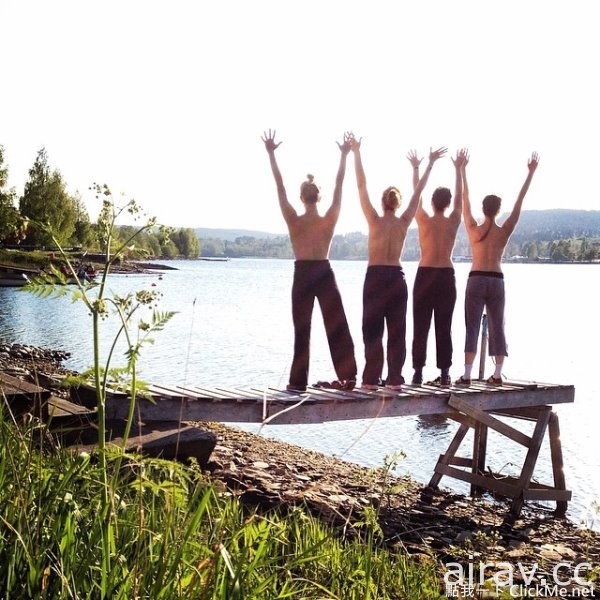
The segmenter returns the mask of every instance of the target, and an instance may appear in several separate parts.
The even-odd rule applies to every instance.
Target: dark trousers
[[[413,291],[413,342],[412,346],[413,368],[422,369],[426,363],[427,342],[432,316],[434,317],[437,368],[442,369],[449,369],[452,363],[452,355],[453,349],[451,332],[452,318],[457,296],[454,268],[419,267],[416,276]]]
[[[289,381],[291,386],[305,386],[308,382],[311,323],[315,298],[318,299],[323,317],[328,342],[336,374],[339,380],[356,380],[357,369],[354,353],[354,347],[342,302],[333,271],[328,260],[303,260],[295,262],[294,276],[292,290],[292,311],[295,337],[294,346],[294,354]]]
[[[390,266],[377,265],[368,267],[365,278],[363,292],[363,316],[362,327],[365,352],[365,367],[363,373],[362,384],[377,384],[381,377],[384,363],[383,342],[384,325],[387,325],[387,361],[388,371],[386,383],[390,385],[398,385],[402,383],[402,370],[406,356],[406,316],[408,292],[403,270],[400,266]]]

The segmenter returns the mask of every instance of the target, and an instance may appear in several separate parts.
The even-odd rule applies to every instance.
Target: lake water
[[[159,289],[163,294],[159,308],[178,312],[163,331],[155,336],[155,345],[143,348],[140,376],[148,382],[180,385],[284,387],[287,382],[293,342],[290,294],[294,262],[287,260],[236,259],[227,262],[173,261],[178,270],[149,275],[110,275],[108,288],[117,295],[141,289]],[[598,359],[600,316],[598,307],[599,267],[592,265],[554,265],[508,264],[504,266],[507,295],[506,326],[510,352],[503,369],[507,378],[576,385],[575,404],[558,405],[567,485],[574,495],[568,513],[572,520],[597,527],[600,518],[591,505],[600,499],[600,465],[597,448],[600,391]],[[378,467],[397,450],[407,453],[396,470],[400,474],[409,473],[417,481],[427,483],[439,454],[444,451],[457,427],[452,421],[433,422],[416,417],[288,426],[268,425],[260,433],[368,466]],[[32,344],[73,353],[66,366],[80,370],[91,365],[91,320],[81,304],[73,304],[69,298],[41,299],[13,288],[0,288],[0,341]],[[360,378],[364,363],[361,331],[362,291],[366,262],[332,261],[354,339]],[[335,378],[318,305],[313,318],[310,381]],[[456,264],[458,299],[453,322],[454,350],[453,379],[462,373],[464,340],[463,303],[469,264]],[[513,475],[522,463],[524,452],[499,440],[491,432],[487,461],[492,470]],[[543,483],[552,483],[548,446],[545,442],[534,477]],[[433,335],[431,330],[425,378],[436,377]],[[110,320],[103,324],[103,348],[107,348],[117,324]],[[418,264],[407,261],[403,266],[411,290]],[[466,493],[466,485],[444,477],[441,484]],[[407,331],[408,349],[412,338],[411,301],[409,296]],[[408,380],[412,374],[410,353],[403,373]],[[238,425],[254,432],[259,428],[253,425]],[[485,376],[494,368],[489,358]]]

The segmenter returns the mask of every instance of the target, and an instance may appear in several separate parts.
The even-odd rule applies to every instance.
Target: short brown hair
[[[447,208],[450,204],[452,196],[450,189],[446,187],[439,187],[434,190],[432,197],[432,204],[437,211],[442,211]]]
[[[498,213],[500,209],[501,202],[501,198],[495,195],[487,195],[483,200],[482,206],[483,208],[483,212],[486,217],[495,217]]]
[[[312,204],[317,203],[320,199],[320,191],[318,187],[314,182],[314,176],[311,174],[307,174],[307,180],[301,184],[300,194],[303,201],[307,203]]]

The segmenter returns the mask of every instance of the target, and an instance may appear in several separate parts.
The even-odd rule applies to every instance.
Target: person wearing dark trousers
[[[310,173],[300,187],[300,198],[305,210],[303,214],[298,214],[288,199],[282,176],[274,152],[282,142],[275,142],[275,131],[268,130],[262,137],[270,162],[277,189],[280,208],[288,229],[295,258],[294,275],[292,290],[292,312],[294,327],[294,353],[287,390],[293,392],[304,392],[308,384],[311,324],[314,301],[318,300],[322,313],[329,346],[337,378],[330,386],[339,389],[352,390],[355,386],[357,370],[352,339],[334,274],[328,259],[331,243],[341,208],[342,188],[352,135],[346,131],[342,144],[338,143],[341,154],[331,205],[322,217],[318,211],[317,205],[321,198],[320,191]]]
[[[402,371],[406,355],[406,315],[408,291],[400,260],[408,228],[415,214],[420,196],[435,162],[446,152],[445,148],[431,150],[428,163],[422,178],[417,184],[408,206],[400,216],[395,216],[401,201],[400,191],[395,187],[388,187],[382,194],[382,215],[378,214],[369,197],[361,155],[361,141],[353,137],[350,142],[354,154],[355,170],[361,206],[369,227],[368,248],[368,262],[363,291],[363,340],[365,348],[365,364],[361,386],[366,389],[375,389],[383,383],[381,378],[384,364],[383,339],[384,329],[387,325],[387,364],[388,370],[385,386],[393,390],[399,390],[404,382]]]
[[[423,380],[423,369],[426,363],[428,338],[432,317],[434,322],[436,345],[436,364],[441,373],[431,384],[447,387],[451,385],[450,371],[453,350],[451,330],[453,314],[457,296],[455,276],[452,259],[452,254],[462,213],[462,184],[461,165],[468,155],[465,149],[458,151],[453,161],[456,173],[454,200],[451,212],[446,216],[446,209],[451,205],[452,193],[448,187],[437,187],[432,196],[432,215],[428,214],[423,207],[420,198],[415,217],[417,222],[421,255],[413,289],[413,333],[412,356],[414,372],[412,380],[412,384],[421,384]],[[408,158],[413,168],[413,184],[415,188],[419,181],[419,166],[421,161],[415,151],[410,151]]]

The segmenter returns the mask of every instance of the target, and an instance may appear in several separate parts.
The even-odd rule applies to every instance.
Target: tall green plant
[[[118,370],[120,375],[120,385],[124,385],[129,394],[129,408],[123,438],[123,449],[126,445],[133,421],[135,404],[138,396],[137,362],[143,346],[153,342],[152,334],[162,330],[174,312],[161,312],[156,308],[159,295],[156,291],[142,290],[121,296],[107,294],[107,278],[113,265],[122,259],[125,253],[135,245],[135,238],[155,226],[155,218],[150,218],[133,230],[125,240],[119,240],[116,235],[117,222],[124,213],[139,220],[142,210],[133,198],[121,206],[117,205],[107,184],[94,184],[91,189],[102,202],[102,206],[97,225],[100,246],[104,255],[104,262],[98,283],[88,282],[79,278],[77,271],[52,231],[48,230],[70,272],[70,278],[77,286],[71,293],[73,301],[83,302],[90,314],[92,323],[93,353],[92,366],[89,372],[95,388],[98,426],[98,451],[100,471],[102,478],[101,516],[104,521],[102,579],[105,583],[112,568],[111,558],[114,554],[114,497],[117,487],[117,480],[109,481],[107,466],[106,427],[106,401],[111,382],[111,376],[115,371],[112,366],[118,344],[125,339],[126,351],[126,365]],[[25,289],[41,297],[59,297],[69,293],[65,276],[56,269],[51,268],[49,273],[44,273],[32,281]],[[101,354],[100,343],[101,323],[112,315],[117,317],[119,326],[104,361]],[[149,321],[142,318],[136,319],[141,307],[152,307],[152,315]],[[119,470],[118,465],[114,472],[116,478]]]

